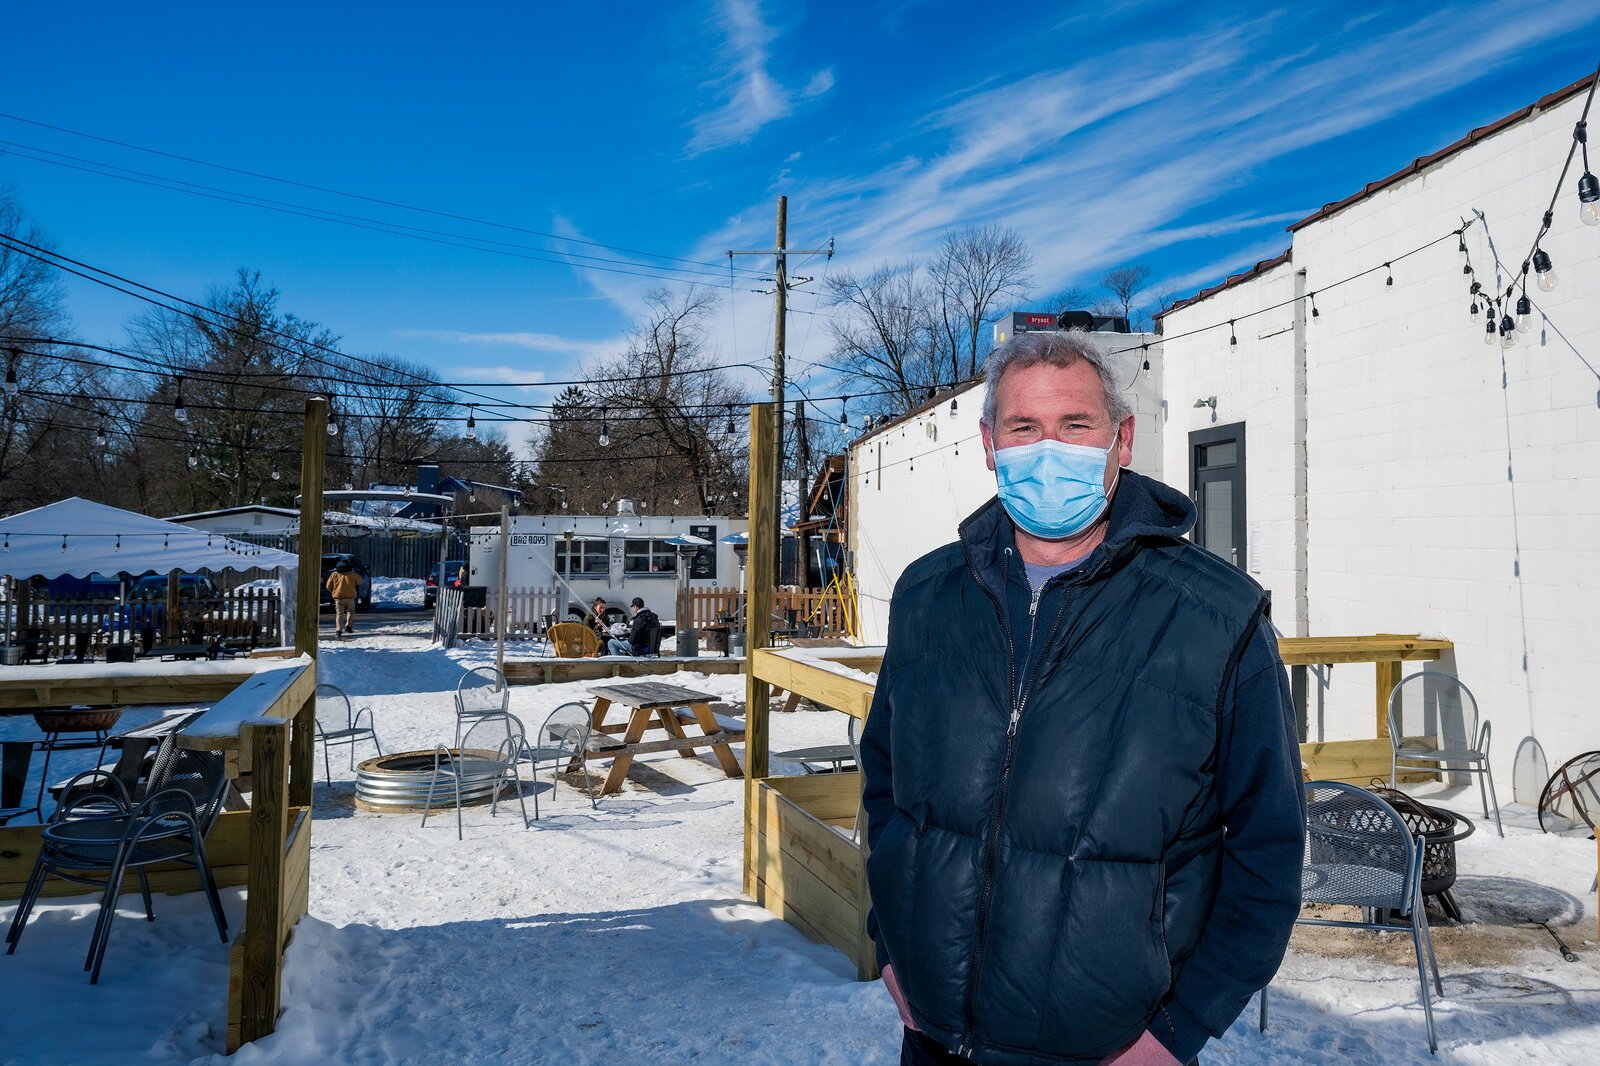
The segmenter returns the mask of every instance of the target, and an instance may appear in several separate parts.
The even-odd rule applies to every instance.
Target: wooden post
[[[510,509],[507,502],[502,504],[500,518],[499,550],[496,609],[496,669],[503,676],[504,672],[505,634],[509,604],[507,598],[507,577],[508,569]]]
[[[321,579],[321,560],[323,513],[323,490],[327,416],[327,400],[314,396],[305,402],[299,524],[299,569],[297,591],[295,649],[297,653],[317,656],[318,643]]]
[[[770,686],[753,673],[754,650],[770,645],[771,615],[778,548],[776,513],[771,504],[776,487],[779,461],[774,405],[756,404],[751,405],[751,431],[749,497],[749,582],[746,606],[746,777],[752,781],[767,777],[769,772],[768,725]]]
[[[1398,659],[1380,660],[1376,662],[1376,737],[1386,739],[1389,735],[1387,716],[1390,693],[1400,681],[1403,663]]]
[[[315,776],[315,724],[316,698],[314,692],[307,699],[293,719],[290,735],[289,768],[289,805],[293,807],[312,807]],[[317,668],[314,660],[311,667],[314,675]]]
[[[254,785],[249,827],[248,886],[244,932],[244,958],[241,985],[240,1041],[245,1044],[273,1032],[280,1008],[281,974],[280,912],[282,907],[284,845],[288,830],[287,777],[288,750],[287,723],[281,720],[246,725],[243,739],[249,747]]]

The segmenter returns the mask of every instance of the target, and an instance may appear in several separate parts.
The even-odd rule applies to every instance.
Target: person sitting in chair
[[[659,617],[646,607],[641,597],[635,597],[630,604],[631,617],[626,639],[611,637],[607,643],[607,653],[614,655],[651,656],[656,655],[656,645],[660,629]]]
[[[588,617],[584,620],[598,635],[602,647],[610,636],[609,623],[607,616],[607,603],[603,597],[597,596],[593,601]]]

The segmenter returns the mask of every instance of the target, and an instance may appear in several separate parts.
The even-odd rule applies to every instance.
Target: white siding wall
[[[957,396],[957,415],[951,418],[948,399],[929,412],[862,439],[851,449],[849,470],[850,534],[856,586],[866,643],[879,645],[887,639],[889,597],[901,573],[913,560],[956,539],[958,524],[995,494],[994,474],[987,469],[978,426],[987,389],[981,384]],[[1150,372],[1140,369],[1144,355],[1136,345],[1156,339],[1135,335],[1132,348],[1119,357],[1130,385],[1136,417],[1133,468],[1155,477],[1161,476],[1163,415],[1161,397],[1162,352],[1158,344],[1149,348]],[[1101,335],[1096,339],[1112,352],[1131,342],[1127,335]]]
[[[1600,367],[1600,231],[1579,225],[1574,188],[1563,188],[1546,244],[1562,280],[1555,294],[1530,293],[1550,318],[1546,339],[1505,352],[1482,344],[1483,321],[1468,319],[1466,285],[1453,237],[1394,266],[1394,286],[1379,273],[1317,295],[1321,316],[1307,324],[1309,627],[1313,635],[1418,631],[1454,640],[1455,657],[1440,664],[1465,679],[1495,727],[1492,762],[1508,799],[1512,756],[1524,735],[1539,739],[1551,764],[1600,745],[1600,614],[1600,381],[1557,333]],[[1168,335],[1281,299],[1299,269],[1311,290],[1392,258],[1441,234],[1480,208],[1488,221],[1468,230],[1467,243],[1481,278],[1493,279],[1490,239],[1514,270],[1521,265],[1567,149],[1582,100],[1574,98],[1295,234],[1293,265],[1167,317]],[[1247,421],[1249,515],[1266,537],[1264,583],[1277,592],[1287,578],[1280,561],[1292,554],[1293,500],[1284,498],[1282,402],[1292,390],[1293,351],[1280,344],[1245,345],[1236,361],[1218,359],[1214,340],[1170,341],[1165,344],[1173,413],[1186,419],[1194,396],[1219,395],[1219,422]],[[1372,670],[1337,667],[1320,716],[1313,707],[1312,732],[1332,739],[1373,735]],[[1169,426],[1168,469],[1184,445],[1188,424]]]

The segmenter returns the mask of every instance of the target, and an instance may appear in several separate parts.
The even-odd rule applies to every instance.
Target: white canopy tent
[[[281,631],[287,641],[294,632],[297,555],[74,497],[0,520],[0,576],[14,580],[98,574],[139,576],[183,571],[240,572],[256,569],[275,571],[281,584]]]

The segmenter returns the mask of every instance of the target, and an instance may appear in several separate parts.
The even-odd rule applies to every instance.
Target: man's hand
[[[1154,1036],[1147,1030],[1136,1041],[1102,1060],[1101,1066],[1178,1066],[1178,1062]]]
[[[906,1001],[890,964],[886,964],[882,969],[881,978],[896,1006],[903,1024],[907,1029],[920,1032],[919,1028],[911,1016]],[[1135,1064],[1140,1060],[1129,1060]]]

